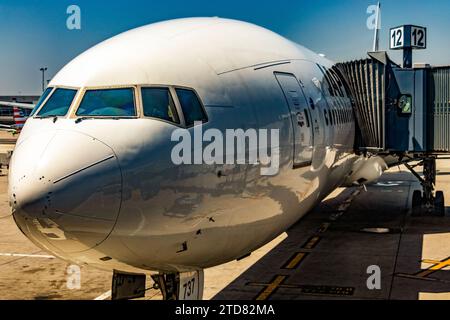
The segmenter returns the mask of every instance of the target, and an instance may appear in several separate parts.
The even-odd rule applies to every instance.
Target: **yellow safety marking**
[[[435,272],[443,269],[450,266],[450,257],[440,261],[435,260],[427,259],[422,260],[423,263],[432,264],[434,264],[432,266],[427,269],[426,269],[415,274],[415,276],[422,277],[426,277]]]
[[[282,275],[278,275],[270,284],[268,284],[266,288],[257,296],[255,300],[259,301],[266,300],[271,296],[280,285],[281,284],[286,280],[287,276]]]
[[[309,253],[301,252],[297,252],[293,257],[283,268],[284,269],[289,269],[291,270],[297,268],[302,261],[308,254]]]
[[[345,211],[349,208],[350,204],[348,203],[343,203],[345,204],[341,204],[338,208],[338,211]]]
[[[351,287],[339,287],[319,285],[305,285],[287,284],[281,283],[276,287],[278,288],[295,289],[296,293],[304,295],[327,296],[351,296],[354,294],[355,288]],[[250,282],[246,285],[255,286],[266,287],[271,285],[271,284],[264,283]]]
[[[317,245],[321,239],[319,236],[312,236],[302,247],[302,249],[314,249]]]
[[[317,233],[325,233],[331,225],[331,223],[323,223],[319,229],[318,229]]]
[[[354,199],[360,194],[361,190],[359,189],[357,190],[356,190],[346,199],[339,205],[337,209],[337,213],[331,215],[329,219],[333,220],[331,221],[335,221],[338,219],[346,212],[351,205]]]
[[[418,280],[431,281],[439,281],[439,280],[434,278],[428,277],[421,277],[414,275],[402,273],[396,273],[395,276],[400,277],[414,279]]]

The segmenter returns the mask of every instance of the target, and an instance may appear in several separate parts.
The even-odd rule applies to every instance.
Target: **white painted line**
[[[95,300],[105,300],[109,298],[110,296],[111,298],[111,292],[112,294],[111,290],[110,290],[106,292],[94,299]]]
[[[43,255],[27,254],[9,253],[0,253],[0,256],[13,257],[22,257],[39,258],[49,259],[53,259],[56,257],[49,255]]]

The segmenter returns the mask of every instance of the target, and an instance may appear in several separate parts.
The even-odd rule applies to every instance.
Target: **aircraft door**
[[[326,100],[323,91],[322,84],[325,80],[323,74],[317,66],[317,65],[308,61],[299,61],[297,64],[300,71],[299,76],[300,81],[304,84],[304,93],[308,98],[308,102],[310,106],[314,135],[314,143],[315,147],[323,147],[327,144],[325,135],[326,125],[324,114],[324,110],[328,109]]]
[[[293,124],[294,136],[294,167],[298,167],[310,165],[312,160],[313,149],[314,141],[312,121],[310,108],[302,89],[296,77],[292,74],[276,72],[275,76],[283,92],[289,107]]]

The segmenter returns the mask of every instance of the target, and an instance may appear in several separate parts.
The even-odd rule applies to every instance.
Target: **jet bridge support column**
[[[445,212],[444,195],[442,191],[438,191],[434,193],[436,182],[436,156],[424,156],[421,162],[415,165],[411,165],[405,162],[405,165],[421,183],[423,190],[415,190],[413,194],[412,205],[412,212],[413,216],[420,216],[428,214],[433,214],[437,216],[444,216]],[[418,174],[414,169],[419,166],[423,166],[423,177]]]
[[[449,121],[450,117],[450,66],[435,67],[425,64],[413,66],[413,49],[427,49],[427,28],[414,25],[404,25],[390,29],[390,50],[403,50],[403,68],[393,62],[385,52],[368,52],[370,58],[342,63],[337,66],[345,79],[353,100],[356,123],[358,127],[355,148],[360,153],[364,154],[368,152],[396,157],[412,172],[422,185],[422,190],[416,190],[413,195],[413,215],[445,215],[444,195],[442,191],[435,191],[436,181],[436,161],[440,156],[450,153]],[[414,169],[423,165],[423,175],[419,175]]]

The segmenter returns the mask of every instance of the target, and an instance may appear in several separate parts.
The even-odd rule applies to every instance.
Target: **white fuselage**
[[[48,118],[29,118],[22,132],[12,159],[9,189],[14,218],[25,235],[42,248],[65,259],[82,264],[86,263],[105,269],[161,271],[182,271],[210,267],[242,257],[275,238],[301,218],[333,190],[345,182],[354,169],[354,164],[360,157],[353,153],[355,126],[350,99],[342,87],[340,96],[329,92],[339,92],[339,81],[333,80],[334,88],[324,76],[334,66],[331,62],[269,31],[246,23],[216,18],[199,18],[168,21],[133,30],[113,38],[89,50],[67,65],[50,83],[51,88],[72,88],[78,90],[67,115]],[[171,158],[171,151],[177,142],[171,140],[172,132],[183,126],[143,116],[140,88],[145,87],[191,88],[197,92],[209,119],[201,126],[201,130],[216,129],[224,133],[228,129],[278,129],[280,139],[278,175],[262,176],[259,164],[209,164],[175,165]],[[134,90],[137,113],[136,117],[115,119],[106,117],[79,119],[75,113],[87,89],[130,87]],[[193,135],[196,127],[184,128]]]

